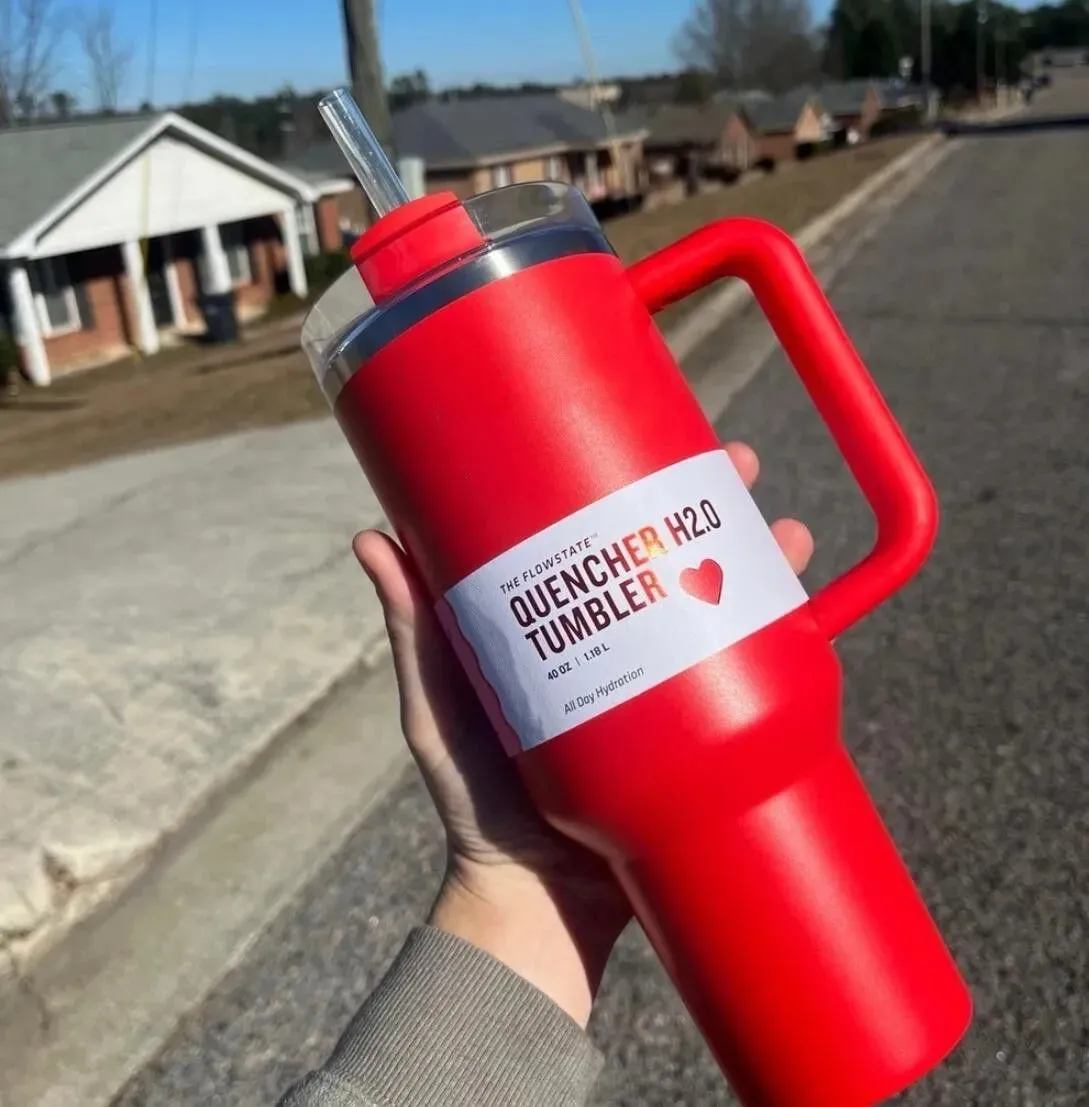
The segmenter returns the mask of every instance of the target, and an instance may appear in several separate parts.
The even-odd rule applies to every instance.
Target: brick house
[[[693,163],[700,169],[716,169],[740,172],[750,167],[756,159],[757,137],[735,103],[727,99],[704,105],[669,104],[657,107],[633,117],[643,119],[648,133],[643,145],[649,165],[666,164],[669,174],[684,177]]]
[[[0,130],[0,325],[16,336],[25,375],[35,384],[48,384],[54,374],[107,362],[133,350],[153,354],[172,333],[202,333],[201,295],[233,292],[241,319],[260,314],[278,291],[308,292],[304,254],[320,250],[329,234],[331,195],[311,183],[295,178],[173,113]]]
[[[792,159],[827,140],[827,134],[819,103],[809,91],[801,91],[763,100],[752,100],[740,106],[738,112],[755,138],[755,162],[771,164]]]
[[[545,179],[562,181],[579,186],[591,202],[629,199],[644,194],[647,184],[643,150],[645,127],[628,127],[618,118],[610,134],[603,115],[551,94],[486,97],[447,101],[431,99],[392,114],[393,142],[398,157],[423,162],[423,192],[450,191],[462,199],[505,185]],[[289,172],[309,174],[312,179],[349,179],[349,170],[332,140],[316,144],[282,167]],[[368,225],[366,203],[356,189],[340,197],[342,222]]]
[[[374,221],[374,213],[339,149],[333,142],[323,140],[289,160],[275,163],[282,171],[307,182],[321,194],[321,199],[314,207],[316,223],[320,225],[320,240],[322,251],[336,250],[353,240]]]
[[[884,105],[881,91],[875,82],[868,80],[854,80],[842,82],[831,82],[805,91],[819,103],[833,142],[838,145],[851,145],[868,139],[874,126],[881,117]]]

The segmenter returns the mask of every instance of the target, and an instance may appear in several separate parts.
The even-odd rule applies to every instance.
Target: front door
[[[156,327],[161,330],[174,326],[176,322],[165,271],[166,259],[162,239],[154,239],[149,243],[146,266],[147,282]]]

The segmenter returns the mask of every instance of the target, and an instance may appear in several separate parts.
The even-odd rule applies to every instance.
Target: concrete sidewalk
[[[27,952],[68,917],[76,917],[147,861],[155,846],[266,747],[271,737],[322,696],[383,634],[374,592],[352,559],[349,542],[355,530],[382,522],[378,503],[331,419],[123,458],[65,474],[0,483],[0,705],[0,932],[9,948]]]

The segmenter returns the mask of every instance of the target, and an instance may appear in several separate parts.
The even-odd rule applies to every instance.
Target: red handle
[[[785,232],[759,219],[722,219],[635,264],[629,271],[635,290],[652,314],[719,278],[736,277],[747,282],[830,431],[877,518],[877,540],[870,555],[813,595],[810,605],[818,624],[833,639],[894,593],[918,571],[933,546],[938,524],[937,500],[931,483],[848,337],[798,247]]]

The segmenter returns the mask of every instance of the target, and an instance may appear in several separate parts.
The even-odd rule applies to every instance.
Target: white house
[[[201,330],[200,296],[233,292],[241,318],[261,312],[278,291],[308,293],[304,255],[339,246],[335,194],[352,186],[347,182],[306,180],[254,156],[176,114],[166,113],[0,130],[0,326],[5,322],[20,346],[24,372],[35,384],[48,384],[55,373],[114,359],[136,348],[147,355],[159,350],[164,332]]]

